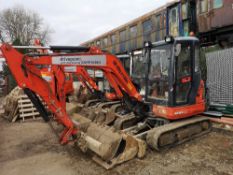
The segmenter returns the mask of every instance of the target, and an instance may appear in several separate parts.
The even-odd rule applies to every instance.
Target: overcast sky
[[[28,9],[38,12],[44,20],[54,31],[52,35],[52,39],[51,44],[62,45],[77,45],[101,34],[127,22],[148,12],[157,8],[171,0],[0,0],[0,10],[11,7],[17,5],[22,5]]]

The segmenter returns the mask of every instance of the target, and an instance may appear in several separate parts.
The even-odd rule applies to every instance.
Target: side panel
[[[228,26],[233,25],[233,1],[231,0],[221,0],[217,1],[213,0],[210,1],[206,0],[197,0],[197,16],[199,31],[200,33],[207,32],[218,29],[224,27]]]

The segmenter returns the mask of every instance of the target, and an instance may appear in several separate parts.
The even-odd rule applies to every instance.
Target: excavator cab
[[[177,119],[185,117],[190,116],[203,112],[205,109],[205,104],[203,96],[203,92],[204,86],[201,77],[199,69],[199,40],[194,37],[180,37],[174,38],[170,37],[166,37],[164,41],[153,43],[146,43],[145,51],[146,57],[147,67],[146,76],[146,83],[147,81],[145,100],[153,104],[153,112],[158,116],[164,117],[170,120]]]

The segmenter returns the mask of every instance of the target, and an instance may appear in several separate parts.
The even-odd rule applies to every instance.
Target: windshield
[[[169,58],[171,58],[171,45],[162,45],[164,46],[159,46],[151,50],[151,62],[149,74],[148,79],[149,79],[148,84],[148,97],[149,99],[168,100],[168,72],[169,62]]]

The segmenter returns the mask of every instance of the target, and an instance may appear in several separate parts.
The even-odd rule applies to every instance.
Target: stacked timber
[[[20,95],[18,98],[18,108],[19,118],[23,120],[23,121],[27,118],[32,118],[34,119],[39,116],[39,113],[34,105],[28,97],[27,95]]]
[[[39,113],[31,101],[20,87],[16,87],[5,97],[5,101],[3,102],[4,114],[2,114],[5,118],[12,122],[16,122],[14,121],[19,120],[25,121],[25,119],[29,119],[30,118],[34,119],[37,117],[39,117]]]

